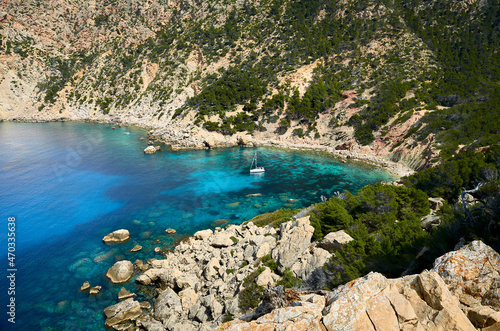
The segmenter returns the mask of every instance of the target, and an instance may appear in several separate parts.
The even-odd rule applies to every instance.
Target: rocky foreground
[[[278,230],[269,226],[261,228],[251,223],[229,226],[225,229],[203,230],[179,245],[162,260],[150,260],[148,264],[136,263],[136,268],[144,271],[135,282],[157,286],[154,305],[150,311],[143,311],[141,304],[131,297],[105,309],[106,325],[117,330],[261,330],[474,330],[479,327],[485,330],[500,330],[500,254],[478,240],[436,259],[433,270],[390,280],[378,273],[372,273],[330,291],[312,291],[284,290],[282,286],[277,286],[283,274],[291,272],[304,281],[304,288],[311,287],[325,276],[323,266],[333,251],[352,239],[342,231],[327,236],[321,243],[311,242],[313,230],[307,217],[282,224]],[[264,289],[264,299],[256,311],[242,311],[242,292],[249,293],[248,288]]]

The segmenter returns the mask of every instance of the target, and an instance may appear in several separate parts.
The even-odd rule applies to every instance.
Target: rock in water
[[[171,228],[167,229],[164,231],[168,234],[176,234],[176,230]]]
[[[99,293],[102,288],[102,286],[97,286],[90,288],[89,294],[92,295],[97,295]]]
[[[91,286],[90,285],[89,281],[85,281],[82,286],[81,285],[80,291],[83,291],[81,292],[89,290]]]
[[[130,252],[136,252],[142,250],[142,246],[141,245],[138,245],[134,246],[131,250],[130,248]]]
[[[154,146],[149,146],[145,148],[144,151],[145,154],[154,154],[158,151],[157,150]]]
[[[106,243],[121,243],[126,241],[130,238],[130,234],[128,230],[124,229],[120,229],[113,232],[103,237],[103,241]]]
[[[134,269],[132,262],[124,260],[123,261],[119,261],[114,264],[107,272],[106,275],[111,281],[111,282],[116,284],[123,283],[129,280],[132,276]]]
[[[118,294],[118,299],[120,300],[127,299],[132,297],[136,297],[136,294],[134,293],[132,293],[124,288],[125,287],[122,287]]]

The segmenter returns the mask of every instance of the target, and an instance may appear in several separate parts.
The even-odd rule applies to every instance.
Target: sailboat
[[[257,162],[257,151],[254,155],[250,169],[250,173],[252,174],[257,173],[264,173],[265,171],[264,167],[258,167]],[[253,167],[254,165],[255,162],[255,167]]]

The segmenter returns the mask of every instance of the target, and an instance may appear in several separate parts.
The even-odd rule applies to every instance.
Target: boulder
[[[125,287],[122,287],[118,294],[118,299],[121,300],[127,299],[129,298],[136,297],[136,294],[134,293],[132,293],[124,288]]]
[[[123,260],[115,263],[112,267],[107,270],[106,276],[110,279],[112,283],[118,284],[127,282],[132,276],[134,271],[134,267],[131,261]]]
[[[230,246],[234,244],[233,240],[231,238],[231,234],[229,233],[224,232],[215,235],[212,237],[211,246],[218,248],[226,247]]]
[[[274,280],[272,277],[272,271],[267,267],[265,267],[265,269],[255,280],[255,281],[257,284],[266,288],[270,287],[274,287]]]
[[[278,268],[282,273],[286,267],[291,267],[296,262],[298,257],[305,251],[308,249],[314,230],[314,228],[310,225],[309,216],[303,217],[294,222],[289,222],[281,224],[280,229],[280,240],[276,247],[272,250],[272,256],[278,264]]]
[[[111,306],[104,309],[104,312],[107,318],[105,323],[107,327],[113,327],[113,326],[126,321],[134,320],[142,314],[142,311],[140,307],[139,302],[135,301],[131,298],[130,298]]]
[[[94,286],[96,287],[91,287],[89,293],[91,295],[96,295],[101,292],[100,291],[102,288],[102,286]]]
[[[203,241],[207,240],[213,235],[213,231],[210,229],[205,229],[207,230],[202,230],[197,232],[193,235],[195,239],[201,240]]]
[[[428,199],[430,206],[430,208],[435,211],[439,210],[443,205],[444,201],[444,199],[442,198],[433,198],[432,197],[428,198]]]
[[[181,300],[182,309],[184,313],[188,313],[190,308],[197,302],[199,298],[199,294],[194,290],[194,288],[189,287],[179,292],[179,296]]]
[[[481,305],[489,306],[496,310],[500,310],[500,255],[489,246],[480,241],[474,241],[469,244],[464,246],[458,250],[450,252],[438,258],[434,263],[433,271],[437,272],[444,280],[454,295],[458,297],[462,303],[468,306]]]
[[[154,146],[151,145],[149,146],[144,149],[144,153],[147,154],[154,154],[158,151],[157,150]]]
[[[421,225],[424,230],[429,231],[433,228],[437,226],[441,223],[440,217],[436,215],[432,214],[430,214],[421,218]]]
[[[142,246],[141,245],[138,245],[134,246],[131,250],[130,248],[130,252],[136,252],[142,250]]]
[[[180,297],[170,288],[168,288],[158,295],[154,304],[154,317],[159,320],[164,320],[169,318],[173,316],[179,316],[182,312],[182,305]]]
[[[126,241],[130,239],[130,234],[128,230],[124,229],[120,229],[113,232],[103,237],[103,241],[106,243],[121,243]]]
[[[291,271],[293,271],[296,276],[304,280],[308,280],[313,273],[318,271],[323,272],[323,267],[330,258],[332,254],[323,249],[318,247],[314,247],[311,252],[307,252],[307,254],[303,254],[295,264],[291,267]]]
[[[218,319],[221,315],[223,310],[223,306],[222,305],[216,298],[214,294],[211,294],[201,298],[201,302],[205,309],[206,307],[205,312],[207,315],[208,320],[214,320]]]
[[[380,274],[373,272],[362,278],[357,279],[335,289],[327,297],[323,321],[327,330],[349,329],[358,330],[415,330],[423,329],[434,330],[476,330],[461,309],[458,301],[449,291],[446,285],[439,275],[434,272],[425,271],[421,274],[403,277],[397,279],[389,280]]]
[[[349,242],[353,240],[353,238],[343,230],[339,230],[341,231],[332,232],[328,233],[323,239],[319,245],[322,248],[329,251],[336,250],[338,250],[343,246]]]
[[[80,291],[85,291],[89,290],[91,286],[90,285],[89,281],[85,281],[81,287],[80,286]]]
[[[164,231],[168,234],[176,234],[176,230],[171,228],[167,229]]]

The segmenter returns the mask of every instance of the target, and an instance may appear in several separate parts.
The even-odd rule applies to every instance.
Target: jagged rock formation
[[[304,294],[289,307],[278,308],[267,314],[253,321],[241,319],[226,323],[220,326],[219,330],[340,330],[475,330],[479,328],[486,330],[496,330],[500,325],[499,301],[497,287],[499,254],[481,242],[475,241],[455,252],[451,252],[436,260],[433,270],[395,279],[388,279],[378,273],[372,273],[341,286],[324,296],[316,294]],[[482,299],[489,306],[484,306],[476,299],[486,297],[495,299]]]
[[[157,296],[151,317],[162,322],[168,329],[196,330],[204,324],[214,328],[222,321],[225,315],[242,316],[244,312],[239,307],[238,294],[245,288],[242,284],[246,278],[252,275],[256,284],[265,288],[274,286],[282,277],[267,267],[262,267],[261,261],[264,256],[275,257],[278,262],[278,268],[289,267],[295,275],[305,279],[314,271],[321,272],[321,268],[331,254],[311,243],[311,238],[314,230],[307,217],[282,224],[278,232],[272,227],[259,228],[250,222],[243,225],[230,225],[226,229],[204,230],[195,233],[193,237],[180,244],[163,260],[150,261],[150,268],[136,278],[136,282],[147,285],[157,284],[161,288],[166,289]]]
[[[139,311],[140,304],[131,297],[107,309],[107,325],[117,330],[135,326],[148,330],[360,330],[473,330],[480,328],[491,330],[500,326],[500,273],[500,255],[480,241],[475,241],[437,259],[432,270],[395,279],[388,279],[381,274],[373,272],[330,291],[303,292],[276,286],[285,268],[301,279],[306,280],[315,272],[320,272],[330,253],[310,242],[313,230],[307,217],[281,224],[279,231],[269,226],[261,228],[250,222],[243,225],[229,225],[226,229],[202,230],[180,244],[162,260],[153,260],[141,265],[142,274],[135,279],[138,283],[157,287],[153,308],[147,315]],[[248,295],[264,299],[255,311],[246,311],[245,305]],[[134,295],[124,290],[122,299]],[[229,316],[235,320],[221,324]]]

